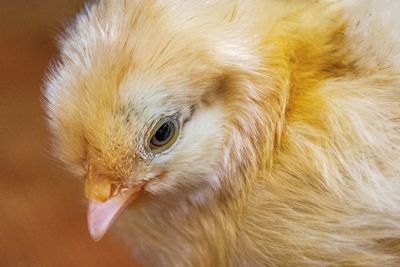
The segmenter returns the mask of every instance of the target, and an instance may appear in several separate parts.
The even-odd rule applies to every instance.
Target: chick
[[[87,6],[60,41],[61,56],[48,77],[45,94],[50,128],[53,136],[55,154],[76,175],[85,179],[85,192],[89,201],[88,224],[92,239],[99,240],[118,217],[117,230],[129,244],[137,258],[146,266],[400,266],[400,37],[398,16],[400,4],[393,1],[296,1],[253,0],[243,1],[219,0],[119,1],[103,0]]]

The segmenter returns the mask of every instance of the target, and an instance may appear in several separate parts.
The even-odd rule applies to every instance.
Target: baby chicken
[[[61,55],[48,77],[45,94],[49,123],[54,140],[55,154],[76,175],[85,179],[85,192],[89,201],[88,224],[92,239],[99,240],[118,217],[118,232],[130,245],[137,259],[147,266],[400,266],[400,41],[399,2],[351,0],[334,1],[218,0],[151,0],[119,1],[103,0],[87,6],[60,40]]]

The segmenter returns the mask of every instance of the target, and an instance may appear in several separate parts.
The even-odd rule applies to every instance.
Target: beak
[[[118,192],[120,191],[113,192],[113,183],[108,180],[100,180],[94,177],[93,167],[89,164],[89,168],[85,183],[85,195],[89,201],[87,218],[89,233],[94,241],[99,241],[104,235],[118,217],[129,204],[139,196],[142,190],[141,186],[125,190],[124,192]]]

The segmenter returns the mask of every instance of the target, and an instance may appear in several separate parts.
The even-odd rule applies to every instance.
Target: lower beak
[[[137,189],[131,189],[122,193],[120,193],[104,202],[100,202],[95,200],[89,200],[88,212],[87,216],[89,233],[94,241],[100,240],[118,217],[129,204],[139,196],[141,192],[141,188]]]

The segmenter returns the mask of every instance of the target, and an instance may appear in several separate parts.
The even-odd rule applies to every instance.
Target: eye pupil
[[[155,139],[162,142],[166,140],[167,140],[170,135],[172,130],[171,124],[172,123],[168,122],[164,124],[157,130],[157,131],[155,135]]]

